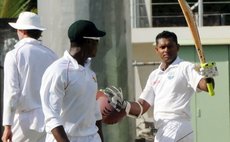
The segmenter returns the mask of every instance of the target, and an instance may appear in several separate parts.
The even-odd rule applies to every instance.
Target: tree
[[[0,18],[14,18],[18,17],[19,13],[23,11],[31,11],[37,13],[37,0],[3,0],[1,4],[2,4],[2,7],[0,7]]]

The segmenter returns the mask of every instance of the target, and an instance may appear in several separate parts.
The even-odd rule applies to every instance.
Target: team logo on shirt
[[[96,77],[92,76],[93,79],[96,83],[97,81]]]
[[[169,72],[167,78],[170,80],[174,78],[175,74],[174,72]]]

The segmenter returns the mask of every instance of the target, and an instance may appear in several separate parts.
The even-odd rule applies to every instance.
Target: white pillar
[[[198,10],[199,20],[199,24],[198,22],[199,27],[202,27],[203,25],[203,0],[199,0],[198,3],[199,3],[198,6]]]
[[[42,24],[48,29],[42,33],[42,40],[45,45],[52,49],[60,56],[62,56],[64,51],[69,48],[69,42],[67,34],[68,26],[69,28],[70,24],[79,19],[89,19],[89,0],[70,0],[66,1],[60,0],[38,0],[38,14],[40,15]]]

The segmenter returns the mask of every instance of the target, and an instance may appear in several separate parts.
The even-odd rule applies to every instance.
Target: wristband
[[[128,101],[125,109],[125,111],[127,116],[133,118],[137,118],[137,116],[129,114],[131,107],[131,105]]]
[[[140,117],[141,116],[143,112],[143,108],[141,104],[137,101],[136,102],[139,106],[141,111],[140,112],[138,116],[139,119]]]
[[[138,101],[135,102],[139,105],[140,109],[140,112],[138,116],[137,116],[130,114],[128,113],[130,113],[131,105],[128,101],[125,109],[125,111],[127,116],[130,117],[134,118],[138,118],[142,115],[143,111],[143,107],[141,105]]]
[[[128,102],[127,102],[125,110],[126,114],[129,114],[131,108],[131,104]]]

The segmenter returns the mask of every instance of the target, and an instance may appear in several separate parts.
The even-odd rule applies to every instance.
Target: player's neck
[[[161,68],[164,72],[176,59],[177,58],[174,59],[169,62],[163,62],[161,66]]]

